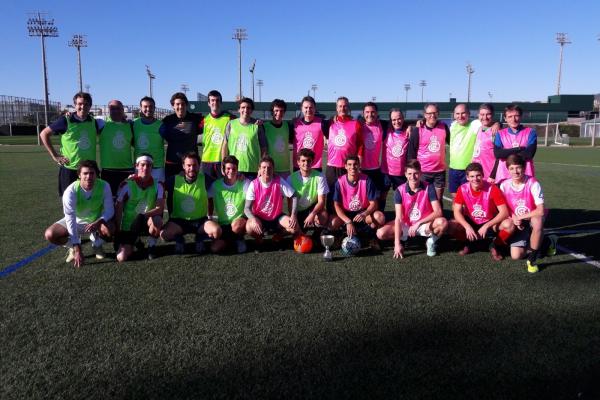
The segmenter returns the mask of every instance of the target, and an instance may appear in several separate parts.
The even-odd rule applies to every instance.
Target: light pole
[[[79,83],[79,91],[81,92],[83,91],[82,74],[82,68],[80,51],[81,47],[87,47],[86,35],[74,34],[72,38],[68,43],[69,47],[75,47],[77,51],[78,61]]]
[[[560,32],[556,34],[556,40],[557,42],[560,46],[560,56],[558,72],[557,87],[557,96],[560,95],[561,74],[562,72],[563,53],[564,45],[572,43],[572,42],[568,40],[567,35],[568,34]]]
[[[264,81],[262,79],[258,79],[257,81],[257,85],[259,89],[259,102],[263,101],[262,100],[262,97],[261,90],[264,85]]]
[[[467,103],[470,103],[471,91],[471,77],[472,75],[475,71],[469,62],[466,67],[466,69],[468,76],[468,82],[467,99]]]
[[[492,101],[493,97],[493,93],[490,91],[488,91],[488,96],[490,100],[490,102]]]
[[[34,36],[42,38],[41,39],[43,71],[44,85],[44,107],[45,125],[48,126],[49,122],[48,115],[49,95],[48,88],[47,67],[46,60],[45,37],[58,37],[58,28],[54,26],[54,19],[48,20],[44,18],[45,13],[38,12],[36,13],[32,13],[28,19],[27,23],[29,36]]]
[[[315,93],[318,88],[317,84],[313,84],[311,87],[311,89],[313,93],[313,99],[316,99]]]
[[[90,93],[91,86],[88,84],[86,84],[85,87],[85,91],[88,93]]]
[[[255,59],[252,65],[249,70],[252,76],[252,99],[254,102],[255,98],[255,89],[254,74],[256,61]]]
[[[421,88],[421,101],[423,104],[424,100],[424,89],[427,85],[427,84],[425,80],[421,80],[419,84],[419,85]]]
[[[242,92],[242,68],[241,64],[242,64],[241,60],[242,56],[242,41],[248,39],[247,34],[245,28],[236,28],[234,32],[233,39],[238,41],[238,61],[239,83],[239,91],[238,95],[240,101],[243,97]]]
[[[407,83],[408,84],[404,84],[405,96],[405,101],[407,104],[408,98],[408,92],[411,88],[411,85]]]
[[[189,90],[189,85],[185,83],[184,83],[182,84],[181,85],[181,90],[186,96],[187,98],[187,93]]]
[[[153,97],[153,80],[157,78],[156,77],[151,71],[148,65],[146,65],[146,70],[149,81],[149,95],[152,99]]]

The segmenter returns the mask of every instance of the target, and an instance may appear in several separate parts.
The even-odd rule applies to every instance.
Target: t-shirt
[[[200,114],[187,112],[183,118],[179,118],[176,114],[171,114],[167,116],[162,120],[162,124],[159,130],[160,134],[168,144],[166,158],[167,163],[171,163],[180,164],[182,155],[188,152],[194,152],[198,153],[198,136],[200,132],[203,115]]]
[[[367,199],[370,201],[374,201],[378,199],[379,193],[376,187],[372,181],[370,177],[367,177],[367,182],[366,186],[367,190]],[[334,188],[333,201],[342,203],[342,197],[341,190],[339,185],[339,181],[336,180]],[[359,183],[357,179],[354,183],[354,185],[348,181],[349,184],[353,186]],[[348,179],[347,177],[346,175],[346,179]]]
[[[428,185],[427,188],[427,192],[428,198],[430,202],[437,200],[437,196],[436,194],[434,185]],[[402,204],[402,196],[399,190],[395,190],[394,193],[394,203],[397,204]],[[416,192],[411,191],[409,186],[407,182],[406,186],[406,190],[411,196],[415,194]],[[419,185],[419,190],[424,190],[425,186],[422,181]]]
[[[283,195],[288,198],[290,198],[294,195],[295,191],[291,185],[286,181],[280,178],[280,183]],[[246,192],[246,200],[251,200],[251,201],[255,200],[254,185],[249,185]],[[264,188],[268,188],[273,183],[273,179],[269,183],[265,183],[260,179],[260,183]],[[256,178],[259,179],[261,178]]]

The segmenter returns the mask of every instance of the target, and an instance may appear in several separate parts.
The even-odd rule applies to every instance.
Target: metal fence
[[[7,125],[13,124],[36,125],[44,121],[44,100],[2,95],[0,95],[0,124]],[[61,109],[61,102],[51,102],[48,104],[49,120],[54,120],[60,115]]]

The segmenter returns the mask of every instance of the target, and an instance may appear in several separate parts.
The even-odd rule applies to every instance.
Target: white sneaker
[[[244,239],[239,239],[241,240],[236,240],[237,253],[240,254],[244,253],[247,251],[247,247],[246,243]]]
[[[97,259],[101,260],[105,258],[105,254],[102,246],[97,246],[99,247],[93,246],[92,247],[92,248],[96,258]]]
[[[437,255],[436,246],[437,236],[433,235],[426,240],[427,256],[432,257],[436,256]]]
[[[74,251],[73,247],[69,247],[71,248],[68,248],[67,255],[65,261],[67,263],[69,263],[73,261],[74,259]]]

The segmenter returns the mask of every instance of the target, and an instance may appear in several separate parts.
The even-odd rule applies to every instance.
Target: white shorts
[[[427,224],[421,224],[417,230],[417,231],[416,235],[419,236],[424,237],[428,237],[432,236],[432,232],[429,229],[430,223],[425,223]],[[403,221],[402,226],[402,236],[401,240],[403,241],[407,241],[408,239],[408,235],[410,226],[406,224]]]
[[[153,179],[159,182],[165,182],[165,169],[164,167],[162,168],[153,168],[151,175],[152,175]]]
[[[89,224],[84,222],[82,223],[77,223],[77,234],[80,240],[85,231],[85,227]],[[90,233],[90,240],[96,245],[101,242],[101,240],[98,235],[94,234],[95,233]],[[61,220],[55,222],[55,223],[60,225],[67,229],[66,218],[62,218]]]

